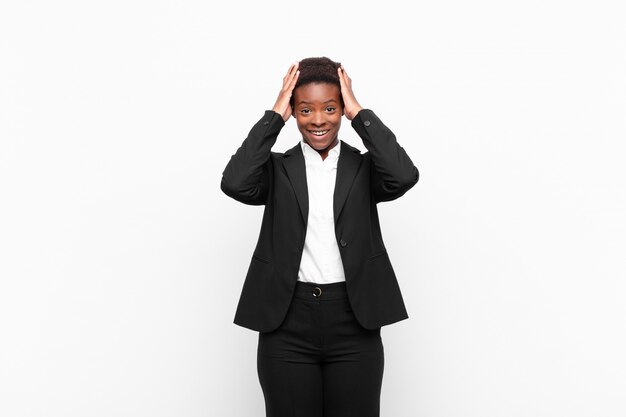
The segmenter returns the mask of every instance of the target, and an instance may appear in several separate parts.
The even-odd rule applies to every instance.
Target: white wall
[[[626,415],[626,280],[626,168],[624,164],[626,129],[626,27],[617,2],[538,1],[336,2],[265,2],[149,1],[2,2],[0,16],[0,415],[8,417],[265,416],[263,399],[256,372],[256,333],[231,323],[248,263],[258,235],[263,207],[244,206],[220,193],[221,171],[252,126],[274,102],[288,66],[298,58],[326,55],[345,64],[359,102],[375,111],[393,131],[421,171],[420,182],[400,200],[379,205],[384,236],[411,318],[382,329],[386,358],[381,415],[401,417],[609,417]],[[288,122],[273,150],[284,151],[299,140],[294,121]],[[365,151],[361,140],[345,119],[340,138]]]

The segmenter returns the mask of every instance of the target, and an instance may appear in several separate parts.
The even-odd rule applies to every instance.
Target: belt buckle
[[[322,289],[320,287],[316,286],[313,290],[313,296],[316,297],[320,297],[322,293]]]

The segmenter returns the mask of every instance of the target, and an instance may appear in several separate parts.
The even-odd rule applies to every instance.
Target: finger
[[[291,76],[295,75],[296,70],[297,71],[299,64],[299,62],[294,62],[290,67],[288,75]]]
[[[336,70],[338,70],[338,74],[341,86],[343,87],[345,83],[344,76],[344,74],[342,70],[342,67],[340,67]]]
[[[291,65],[288,73],[285,77],[285,84],[284,82],[285,87],[289,86],[292,82],[294,77],[296,77],[299,72],[298,68],[299,64],[298,62],[297,62]]]
[[[291,92],[294,88],[298,78],[300,71],[296,70],[290,77],[289,79],[285,80],[283,87],[283,90],[286,91]]]
[[[284,78],[286,78],[290,75],[293,68],[294,64],[291,64]]]
[[[298,63],[295,63],[291,64],[286,75],[283,78],[283,80],[284,84],[287,84],[290,80],[293,75],[294,72],[297,67]]]
[[[343,66],[342,64],[341,66],[342,72],[344,75],[347,81],[351,81],[351,79],[347,73],[344,67]]]
[[[301,71],[297,70],[292,79],[289,85],[289,89],[292,90],[293,90],[297,82],[298,77],[299,77],[300,72]]]
[[[299,71],[298,69],[299,63],[297,62],[295,63],[294,63],[290,71],[290,79],[296,76],[296,75]]]
[[[341,72],[343,80],[346,86],[348,87],[350,86],[350,82],[351,80],[344,68],[343,69],[343,65],[341,68]]]

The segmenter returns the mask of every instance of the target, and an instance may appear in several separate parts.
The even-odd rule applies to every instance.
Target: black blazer
[[[308,215],[308,197],[305,162],[300,143],[283,153],[270,152],[285,122],[278,113],[268,110],[253,127],[224,170],[221,185],[223,192],[237,201],[251,205],[265,205],[259,238],[248,269],[234,319],[235,324],[261,332],[269,332],[280,326],[290,305],[298,274],[305,238]],[[402,295],[382,238],[376,203],[399,198],[417,183],[419,175],[418,170],[392,133],[370,109],[362,109],[351,121],[352,126],[361,138],[368,152],[364,153],[342,141],[338,162],[333,203],[336,237],[344,269],[349,302],[358,321],[364,328],[373,329],[408,318]]]

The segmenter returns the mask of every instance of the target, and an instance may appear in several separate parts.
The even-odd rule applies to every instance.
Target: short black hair
[[[337,85],[341,90],[341,86],[337,70],[341,66],[341,62],[336,62],[326,57],[312,57],[299,60],[298,69],[300,72],[294,90],[300,86],[315,83],[327,83]],[[289,103],[293,108],[294,102],[293,93]],[[341,103],[343,108],[343,100],[340,93]]]

